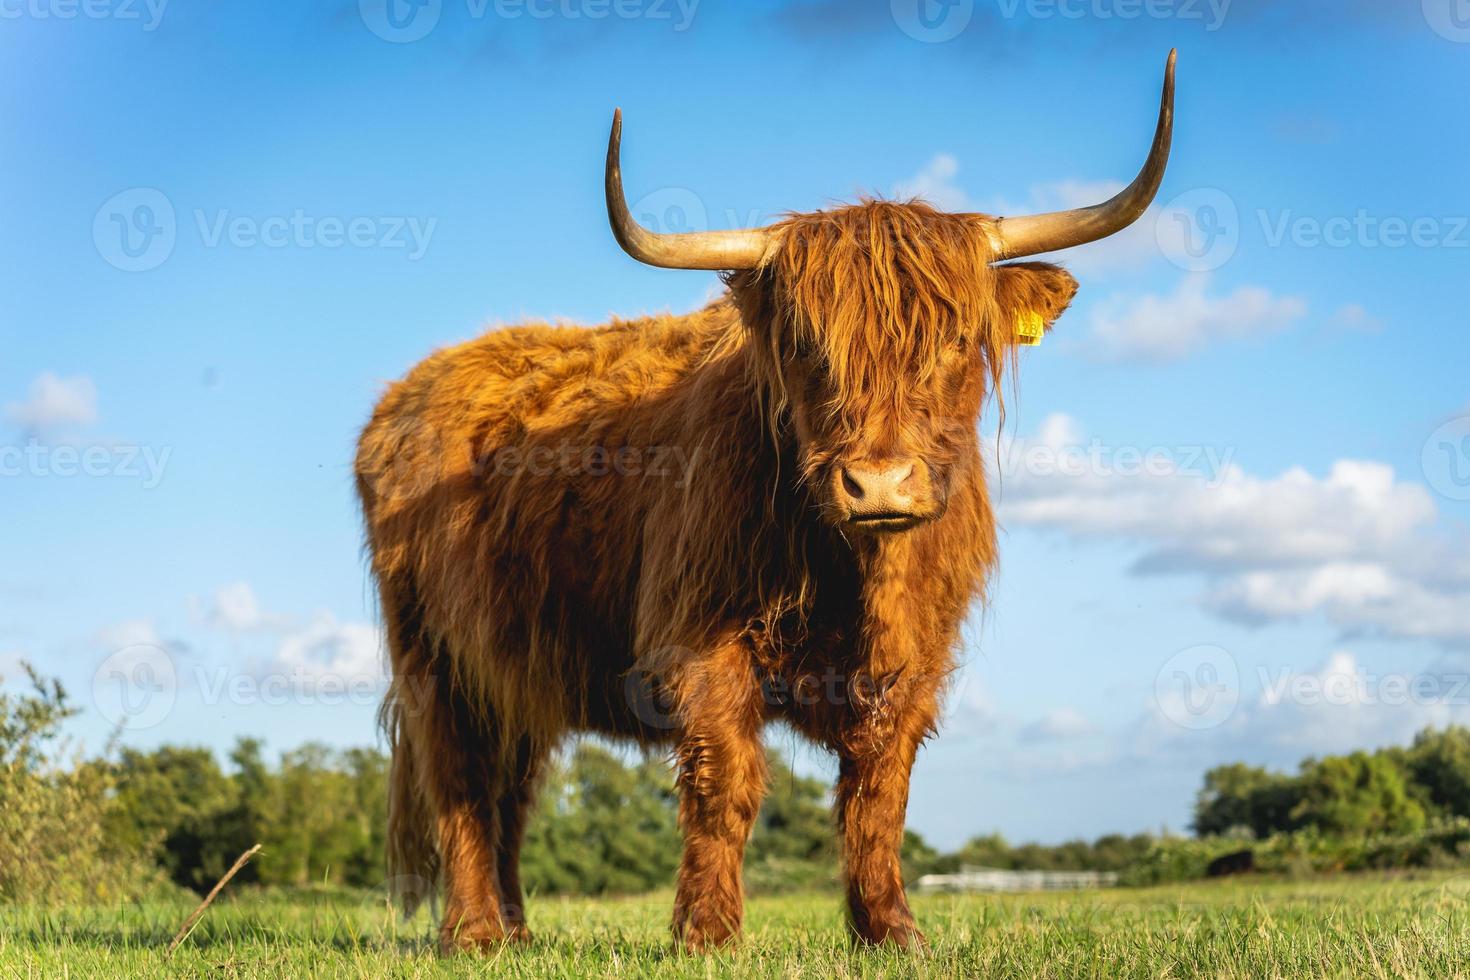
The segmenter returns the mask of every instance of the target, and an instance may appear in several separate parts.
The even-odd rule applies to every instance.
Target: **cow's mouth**
[[[853,528],[876,533],[893,533],[910,530],[925,522],[922,516],[910,513],[890,512],[869,514],[854,515],[849,518],[848,525]]]

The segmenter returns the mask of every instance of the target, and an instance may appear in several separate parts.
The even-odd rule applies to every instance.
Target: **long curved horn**
[[[998,224],[1001,243],[998,258],[1009,259],[1056,251],[1097,241],[1119,232],[1139,219],[1152,203],[1160,187],[1169,160],[1172,138],[1177,48],[1169,55],[1157,128],[1149,158],[1138,176],[1131,185],[1109,201],[1092,207],[1040,215],[1001,219]]]
[[[614,115],[606,162],[606,199],[610,223],[617,241],[628,254],[641,262],[662,268],[700,270],[741,270],[759,268],[770,243],[770,234],[763,229],[671,234],[653,233],[639,225],[630,212],[624,195],[620,161],[622,118],[619,108]]]

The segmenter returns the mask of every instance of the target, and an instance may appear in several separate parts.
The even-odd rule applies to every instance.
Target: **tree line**
[[[242,737],[222,760],[207,748],[170,746],[147,750],[112,747],[100,757],[81,757],[64,740],[64,722],[76,712],[60,684],[33,675],[31,692],[0,694],[0,900],[118,898],[155,885],[206,891],[242,852],[259,841],[265,847],[237,880],[267,886],[332,885],[374,889],[384,885],[388,759],[376,749],[333,749],[312,743],[268,759],[261,741]],[[1009,869],[1118,871],[1135,883],[1201,875],[1211,857],[1246,845],[1258,847],[1264,868],[1288,871],[1470,862],[1470,728],[1422,732],[1409,747],[1307,760],[1294,775],[1238,764],[1206,772],[1194,814],[1195,841],[1146,834],[1051,845],[1013,845],[998,835],[978,836],[954,852],[941,852],[909,830],[903,850],[906,878],[974,866]],[[523,878],[531,894],[627,894],[671,884],[681,850],[672,775],[664,760],[631,756],[585,741],[560,758],[548,772],[523,850]],[[838,856],[827,784],[796,773],[778,752],[769,752],[770,790],[747,850],[746,883],[753,892],[829,887],[837,882]]]
[[[1195,809],[1194,830],[1200,836],[1266,837],[1311,829],[1326,835],[1351,836],[1412,833],[1446,819],[1470,817],[1470,729],[1454,726],[1442,730],[1428,729],[1419,733],[1408,748],[1396,747],[1303,761],[1297,774],[1280,773],[1240,763],[1218,767],[1207,772]]]

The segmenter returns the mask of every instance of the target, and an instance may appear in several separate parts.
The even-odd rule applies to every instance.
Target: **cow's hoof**
[[[864,946],[879,946],[890,945],[905,950],[920,950],[928,948],[928,943],[924,935],[912,921],[902,921],[889,924],[872,923],[868,928],[861,930],[853,929],[853,937],[857,943]]]
[[[740,933],[739,917],[705,912],[692,912],[675,923],[674,930],[676,942],[686,953],[702,953],[730,945],[738,940]]]
[[[454,927],[441,927],[439,938],[439,951],[442,956],[451,956],[469,953],[481,953],[498,949],[503,946],[509,937],[501,926],[488,920],[481,920],[476,922],[463,922]]]

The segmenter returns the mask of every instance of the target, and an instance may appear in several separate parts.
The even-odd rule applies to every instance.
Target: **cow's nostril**
[[[855,501],[863,499],[865,495],[863,487],[852,475],[845,467],[842,471],[842,483],[844,491]]]

